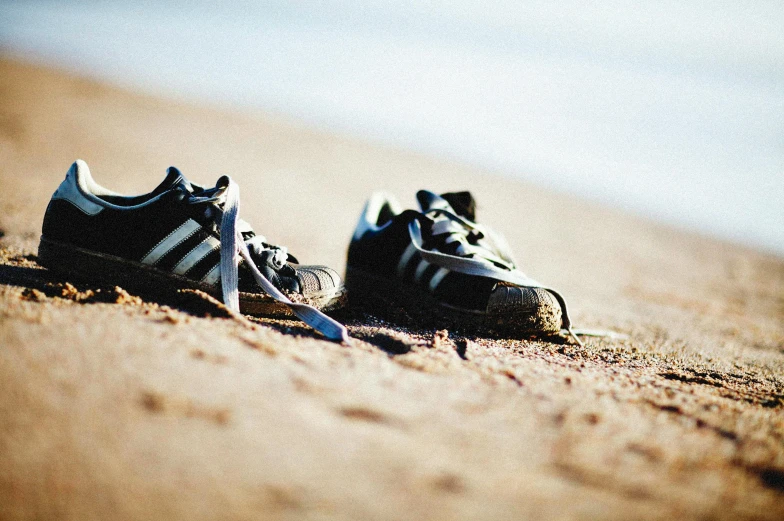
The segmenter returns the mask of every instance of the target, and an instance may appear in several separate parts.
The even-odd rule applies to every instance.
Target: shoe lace
[[[310,305],[293,302],[267,279],[259,270],[252,258],[251,251],[259,255],[267,253],[277,268],[283,267],[289,257],[286,247],[269,245],[264,237],[256,234],[248,223],[238,217],[240,205],[239,187],[229,176],[222,176],[214,188],[205,189],[196,185],[190,185],[195,189],[190,194],[188,202],[192,204],[212,203],[211,210],[216,212],[215,218],[219,228],[221,261],[220,259],[221,287],[224,304],[233,311],[240,312],[239,301],[239,263],[243,260],[260,287],[274,299],[287,305],[295,315],[329,339],[348,342],[348,333],[346,327]]]
[[[430,234],[433,238],[439,238],[442,249],[448,248],[452,250],[454,255],[483,260],[506,270],[515,270],[515,263],[508,252],[508,247],[502,237],[491,230],[447,210],[436,207],[424,213],[431,219]]]
[[[424,260],[445,269],[469,275],[486,277],[523,287],[544,289],[553,295],[558,302],[562,312],[562,329],[580,345],[584,346],[572,328],[565,299],[559,292],[532,279],[516,268],[505,239],[500,234],[442,208],[437,208],[428,211],[409,221],[408,229],[412,243]],[[428,244],[435,242],[435,249],[428,249],[423,238],[422,220],[427,224],[429,238],[442,238],[441,242],[427,240]],[[443,252],[447,245],[454,253]]]

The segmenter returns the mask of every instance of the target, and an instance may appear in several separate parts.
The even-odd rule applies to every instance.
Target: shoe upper
[[[504,281],[503,273],[516,272],[515,262],[503,237],[489,229],[476,224],[476,202],[469,192],[444,193],[440,195],[424,190],[417,193],[420,210],[403,210],[392,196],[380,192],[372,195],[362,212],[349,248],[347,265],[351,268],[363,270],[385,278],[394,278],[417,286],[430,293],[439,301],[451,307],[465,310],[499,314],[548,307],[560,316],[560,306],[554,295],[540,287],[528,287]],[[462,272],[454,268],[453,263],[466,262],[461,259],[487,264],[486,276]],[[421,250],[429,250],[458,260],[445,263],[425,259]],[[421,249],[416,245],[411,232],[412,221],[421,232]]]
[[[220,211],[210,199],[216,189],[206,189],[189,181],[174,167],[169,168],[163,182],[151,192],[137,196],[124,196],[103,188],[94,181],[86,163],[78,159],[72,166],[49,202],[44,218],[42,234],[46,239],[149,265],[162,271],[183,276],[209,287],[220,287],[221,282]],[[307,295],[333,291],[343,283],[336,271],[324,266],[302,266],[283,248],[268,244],[262,237],[256,235],[247,223],[241,222],[240,233],[248,245],[255,266],[275,287],[289,294]],[[238,291],[253,293],[260,289],[244,261],[239,264]]]

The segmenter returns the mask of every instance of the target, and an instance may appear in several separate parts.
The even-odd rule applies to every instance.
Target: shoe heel
[[[152,269],[135,263],[100,253],[87,251],[77,247],[50,240],[42,236],[39,243],[38,254],[38,263],[48,269],[65,277],[86,281],[103,283],[154,294],[174,286],[170,276],[159,274]],[[189,287],[189,281],[182,280],[179,287]]]
[[[357,311],[366,312],[389,319],[402,325],[414,325],[432,320],[438,313],[438,305],[431,296],[415,288],[407,287],[396,280],[392,280],[370,274],[358,269],[347,268],[345,282],[348,292],[350,306]]]
[[[83,271],[79,266],[87,266],[86,260],[77,251],[62,244],[48,239],[42,236],[40,240],[38,248],[37,261],[40,265],[54,272],[64,275],[79,277],[84,277]]]

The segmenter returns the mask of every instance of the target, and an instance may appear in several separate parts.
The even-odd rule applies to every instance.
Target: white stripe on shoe
[[[400,259],[398,264],[397,269],[398,274],[402,276],[409,262],[413,256],[417,252],[416,247],[412,242],[407,248],[402,255]]]
[[[143,264],[153,265],[171,250],[179,244],[188,238],[201,228],[201,225],[192,219],[189,219],[173,231],[156,245],[141,261]]]
[[[183,275],[205,257],[220,246],[220,242],[211,235],[200,243],[181,259],[172,271],[177,274]]]
[[[430,280],[429,284],[429,288],[432,293],[440,283],[446,275],[450,273],[450,270],[443,268],[439,268]]]
[[[427,261],[421,260],[418,264],[415,273],[414,278],[416,282],[421,282],[422,277],[426,270],[430,265]]]
[[[207,285],[212,286],[217,285],[220,279],[221,272],[220,268],[221,268],[220,262],[218,262],[201,280],[200,282]]]

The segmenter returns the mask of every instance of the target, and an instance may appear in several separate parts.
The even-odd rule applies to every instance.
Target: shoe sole
[[[431,294],[416,286],[398,280],[378,276],[356,268],[347,268],[345,281],[350,297],[349,304],[398,322],[412,322],[416,325],[443,328],[468,333],[473,333],[506,338],[521,338],[536,335],[552,335],[560,331],[561,319],[560,314],[543,305],[529,311],[525,310],[515,313],[495,313],[457,308],[439,301]]]
[[[222,301],[221,293],[215,287],[206,285],[179,275],[165,272],[141,263],[53,241],[42,236],[38,247],[38,263],[50,270],[68,277],[73,277],[87,281],[98,281],[147,294],[160,294],[162,289],[199,289]],[[285,317],[293,316],[291,309],[264,293],[253,293],[239,292],[240,312],[251,315]],[[292,301],[308,304],[324,312],[338,310],[347,304],[346,286],[342,286],[333,291],[327,291],[306,297],[298,294],[286,294]]]

